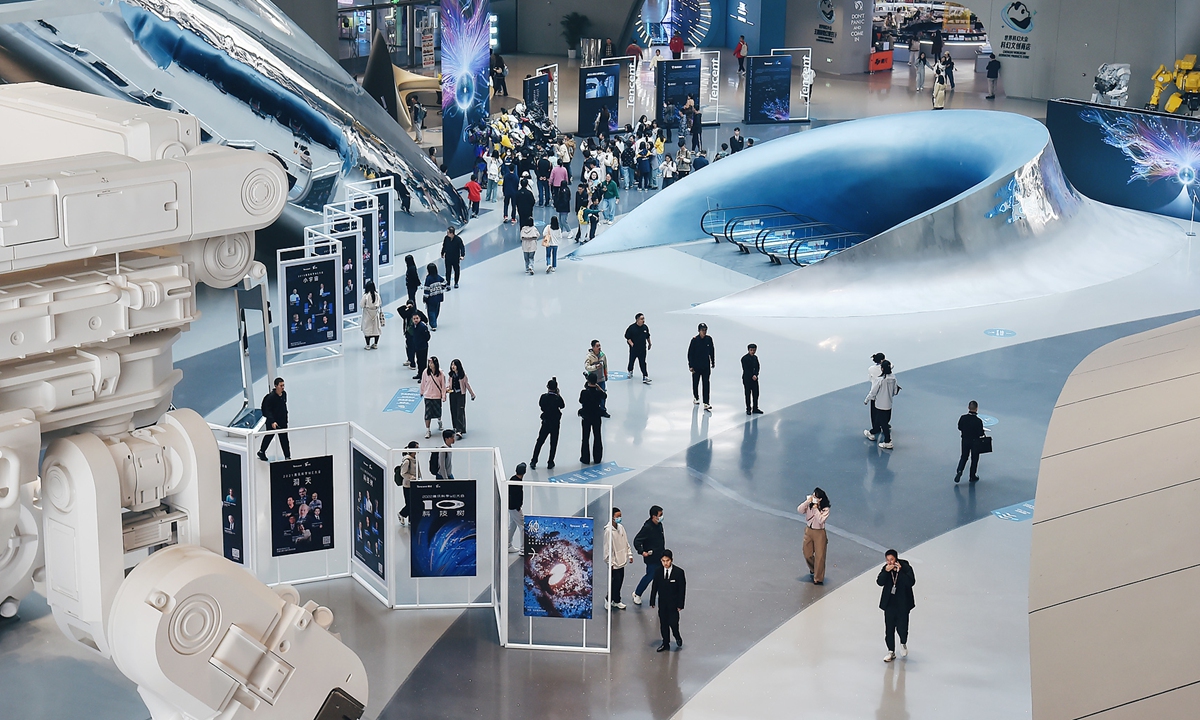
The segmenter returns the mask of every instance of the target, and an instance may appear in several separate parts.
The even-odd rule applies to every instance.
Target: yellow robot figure
[[[1165,112],[1176,112],[1186,103],[1188,115],[1200,110],[1200,70],[1196,70],[1196,54],[1190,54],[1175,62],[1173,71],[1169,70],[1162,64],[1153,76],[1155,87],[1146,109],[1157,110],[1161,94],[1165,88],[1173,84],[1179,92],[1173,93],[1167,100],[1164,107]]]

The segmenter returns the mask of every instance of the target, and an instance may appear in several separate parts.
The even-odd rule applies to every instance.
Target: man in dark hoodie
[[[896,658],[895,635],[899,634],[900,644],[900,657],[908,657],[907,645],[909,622],[909,614],[915,606],[913,587],[915,583],[915,575],[909,561],[898,558],[897,550],[889,549],[884,553],[886,562],[877,577],[877,584],[882,588],[879,608],[885,612],[885,639],[888,650],[883,662],[891,662]]]
[[[665,535],[662,523],[664,512],[662,507],[655,505],[649,509],[649,516],[635,537],[634,542],[634,550],[642,555],[646,568],[645,574],[636,587],[633,598],[634,604],[642,604],[641,597],[654,578],[657,571],[661,566],[660,558],[665,545]]]

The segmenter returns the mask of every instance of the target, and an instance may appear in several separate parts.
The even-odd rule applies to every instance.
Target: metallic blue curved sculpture
[[[268,0],[34,0],[0,7],[0,50],[31,78],[83,91],[186,112],[199,118],[207,140],[269,152],[283,164],[291,182],[286,220],[294,227],[315,223],[324,204],[341,199],[344,185],[368,176],[392,176],[443,222],[460,224],[467,220],[465,205],[448,180],[389,115],[331,58]]]

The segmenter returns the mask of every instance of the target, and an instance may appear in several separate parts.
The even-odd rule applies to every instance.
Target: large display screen
[[[524,615],[530,617],[551,617],[573,619],[591,619],[593,610],[593,567],[594,527],[592,518],[580,517],[531,516],[524,517]]]
[[[1129,108],[1095,105],[1077,101],[1051,100],[1047,107],[1046,124],[1064,174],[1074,187],[1085,196],[1107,204],[1187,219],[1197,198],[1197,176],[1200,171],[1200,120]]]
[[[287,316],[284,324],[286,349],[290,351],[322,347],[340,343],[342,325],[337,295],[338,279],[338,259],[334,257],[313,257],[307,259],[283,262],[280,266],[280,277],[287,294]]]
[[[475,576],[477,571],[476,485],[474,480],[433,480],[410,482],[410,500],[411,542],[410,569],[412,577],[450,577]]]
[[[656,117],[661,127],[678,128],[683,120],[681,112],[689,95],[693,96],[696,107],[700,106],[700,82],[701,60],[697,59],[659,61],[656,66],[657,113]]]
[[[334,537],[333,456],[326,456],[272,462],[270,466],[272,533],[272,557],[334,549]]]
[[[550,77],[545,74],[523,79],[523,99],[527,108],[532,109],[536,108],[542,115],[549,116],[549,99]]]
[[[385,554],[386,548],[384,528],[386,513],[384,485],[384,469],[380,464],[357,448],[351,447],[351,458],[354,528],[353,548],[354,556],[382,580],[385,580]]]
[[[595,124],[602,108],[607,108],[609,113],[609,132],[618,130],[618,101],[620,65],[612,65],[580,68],[579,121],[578,132],[582,135],[591,136],[595,131]]]
[[[442,0],[440,17],[443,129],[443,151],[446,174],[453,178],[471,172],[475,163],[475,147],[468,141],[468,131],[471,126],[485,119],[489,111],[490,24],[488,0]]]
[[[790,99],[792,60],[790,54],[776,56],[751,56],[746,58],[746,83],[744,97],[744,116],[746,124],[763,124],[789,122],[791,118],[790,113]]]
[[[243,498],[244,493],[243,474],[243,454],[222,449],[220,453],[220,468],[222,500],[223,553],[225,558],[239,564],[244,564]]]

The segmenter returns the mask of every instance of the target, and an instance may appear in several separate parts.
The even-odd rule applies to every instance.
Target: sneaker
[[[700,400],[698,399],[694,399],[694,405],[698,405],[700,404]]]
[[[554,469],[555,465],[554,461],[550,461],[546,464],[547,469]]]
[[[416,375],[415,375],[411,378],[414,380],[420,380],[421,378],[420,374]]]
[[[872,434],[870,430],[864,430],[863,433],[865,438],[871,441],[876,441],[876,435]]]
[[[403,364],[404,367],[412,368],[413,366],[413,364],[407,361],[406,360]]]
[[[907,658],[908,652],[906,644],[901,644],[900,649],[898,655],[903,658]]]
[[[520,549],[513,547],[510,546],[507,551],[511,554],[518,554],[520,553]]]
[[[606,599],[604,602],[604,608],[607,610],[611,608],[611,606],[610,601]]]
[[[977,476],[969,478],[969,482],[974,483],[979,481],[981,479]]]
[[[632,597],[633,602],[637,605],[641,605],[642,604],[641,597],[640,595],[636,594],[635,593]]]
[[[712,411],[712,407],[711,405],[706,403],[704,406],[705,411],[711,413]]]
[[[439,419],[438,422],[438,427],[439,431],[443,431],[444,429],[443,423],[441,419]]]
[[[425,435],[426,440],[427,439],[431,438],[431,430],[427,428]]]
[[[546,267],[545,271],[548,275],[552,270],[551,266],[546,266]]]
[[[263,451],[259,451],[257,454],[258,459],[265,462],[269,462],[268,458],[267,457]]]
[[[433,332],[435,332],[439,329],[435,326],[431,326],[431,331]]]
[[[460,287],[458,283],[457,282],[452,286],[456,289],[457,289]]]
[[[749,408],[747,408],[746,411],[746,415],[748,416],[752,414],[752,410]]]
[[[657,648],[656,652],[663,652],[669,650],[669,644],[665,643],[663,643]]]
[[[954,482],[957,484],[960,482],[961,478],[961,474],[956,474],[954,478]]]
[[[644,376],[642,380],[643,384],[652,384],[652,380],[647,376]]]
[[[878,444],[878,448],[885,449],[893,449],[894,447],[893,442],[882,442]]]
[[[619,609],[623,610],[627,608],[626,604],[622,602],[618,602],[615,606]]]
[[[531,460],[529,464],[529,469],[536,469],[537,465],[537,464],[536,460]]]
[[[885,663],[889,663],[893,661],[896,656],[894,652],[889,652],[884,656],[883,660]]]

